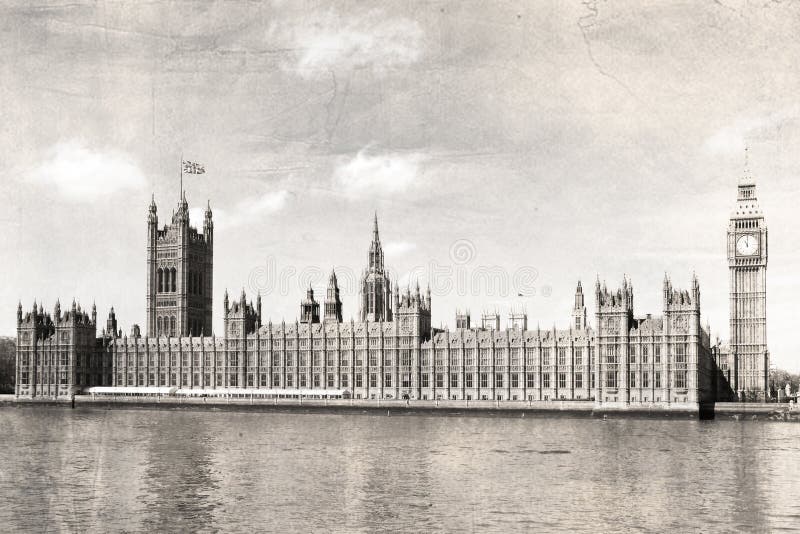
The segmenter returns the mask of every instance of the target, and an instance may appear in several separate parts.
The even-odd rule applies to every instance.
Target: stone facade
[[[121,334],[112,308],[105,328],[98,337],[95,311],[90,317],[77,307],[62,316],[58,304],[52,318],[39,307],[24,316],[18,308],[18,395],[64,396],[87,386],[216,388],[338,389],[355,398],[433,399],[546,401],[560,399],[590,400],[609,406],[658,403],[697,404],[716,398],[716,369],[708,332],[700,326],[700,289],[694,276],[689,291],[676,290],[665,276],[662,316],[633,316],[633,286],[626,277],[618,290],[610,290],[598,280],[595,286],[595,328],[588,324],[582,284],[578,283],[568,329],[530,329],[524,312],[512,312],[507,329],[501,329],[499,313],[485,313],[480,328],[471,327],[469,313],[457,313],[455,330],[431,328],[431,291],[390,289],[375,219],[368,266],[362,279],[360,321],[342,321],[342,305],[334,272],[329,279],[323,322],[311,287],[301,305],[300,320],[293,323],[263,324],[261,298],[249,302],[244,292],[232,303],[226,291],[223,304],[224,330],[222,337],[204,335],[210,323],[205,306],[210,302],[212,227],[209,209],[203,235],[188,226],[187,202],[182,198],[172,226],[156,231],[155,204],[151,205],[148,227],[148,290],[165,287],[158,274],[176,265],[176,279],[170,273],[169,292],[180,296],[185,305],[163,307],[166,314],[176,313],[176,330],[158,325],[162,291],[148,292],[148,324],[151,334],[142,336],[135,324],[129,336]],[[203,288],[197,295],[187,288],[188,273],[204,273],[193,286]],[[177,257],[159,256],[161,250],[177,251]]]

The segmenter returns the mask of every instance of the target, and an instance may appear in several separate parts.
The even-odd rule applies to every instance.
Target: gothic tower
[[[336,271],[332,270],[329,280],[324,308],[324,321],[342,323],[342,304],[340,298],[338,284],[335,272]]]
[[[733,363],[732,388],[740,400],[766,400],[768,388],[769,355],[766,336],[766,278],[767,256],[767,229],[762,211],[757,200],[755,179],[751,176],[746,161],[744,174],[739,181],[736,207],[730,218],[727,233],[727,251],[730,279],[730,347]]]
[[[621,288],[615,292],[607,289],[604,283],[602,287],[598,278],[595,289],[596,303],[596,356],[594,362],[596,377],[595,399],[597,403],[630,403],[630,393],[628,382],[629,362],[628,357],[630,329],[633,322],[633,285],[625,276]]]
[[[379,238],[377,214],[375,214],[373,230],[373,238],[370,247],[368,268],[362,276],[361,289],[361,312],[360,316],[362,321],[392,321],[392,305],[391,286],[388,274],[384,269],[384,259],[383,252]]]
[[[149,336],[185,336],[211,334],[212,330],[213,250],[213,224],[210,204],[206,209],[202,234],[189,224],[189,207],[183,192],[177,208],[172,217],[171,224],[158,228],[157,208],[154,199],[150,203],[148,218],[147,271],[147,331]]]

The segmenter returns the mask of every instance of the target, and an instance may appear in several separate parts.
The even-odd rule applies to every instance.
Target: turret
[[[158,221],[157,212],[157,207],[154,198],[154,194],[153,194],[149,208],[148,215],[148,226],[153,228],[157,228]]]
[[[572,315],[573,318],[572,327],[578,330],[584,330],[587,325],[587,315],[581,281],[579,280],[577,284]]]
[[[118,330],[117,329],[117,322],[113,305],[110,309],[107,320],[106,331],[111,338],[116,338]]]
[[[17,311],[17,322],[19,325],[22,321],[22,308],[21,301],[19,301]]]
[[[337,278],[334,270],[332,269],[329,279],[324,308],[324,322],[342,322],[342,304],[339,296],[340,292],[338,286]]]
[[[700,301],[700,292],[699,283],[697,278],[696,273],[693,273],[692,278],[692,284],[691,289],[692,299],[695,304],[699,307]]]
[[[93,302],[91,313],[91,319],[92,323],[96,325],[97,323],[97,317],[96,304]]]
[[[213,241],[213,228],[212,211],[210,207],[210,201],[208,201],[206,210],[205,211],[203,230],[204,235],[207,243],[211,246]]]
[[[258,318],[258,325],[261,326],[262,316],[262,301],[260,293],[260,291],[257,296],[256,307],[256,311]]]
[[[229,311],[229,299],[227,289],[226,289],[224,293],[224,298],[223,302],[224,310],[224,315],[227,315]]]
[[[301,303],[300,323],[319,323],[319,304],[314,298],[314,292],[310,283],[307,291],[306,298]]]

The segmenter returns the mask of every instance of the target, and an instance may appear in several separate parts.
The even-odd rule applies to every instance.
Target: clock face
[[[759,238],[754,234],[746,234],[738,237],[736,243],[736,250],[739,255],[750,256],[757,254],[759,249]]]

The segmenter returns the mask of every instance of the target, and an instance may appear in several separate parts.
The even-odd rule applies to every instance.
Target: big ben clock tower
[[[766,401],[768,389],[769,355],[766,336],[766,278],[767,256],[767,230],[763,214],[757,201],[755,181],[751,175],[746,162],[744,173],[738,184],[738,196],[735,209],[730,218],[727,235],[727,253],[730,277],[730,348],[733,366],[733,373],[731,386],[740,401]]]

